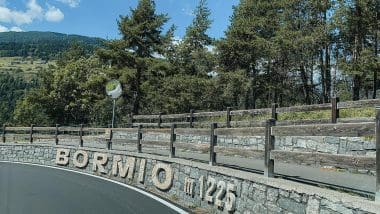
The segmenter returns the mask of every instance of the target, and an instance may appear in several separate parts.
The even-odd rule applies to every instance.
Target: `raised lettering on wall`
[[[93,168],[92,168],[94,172],[99,171],[100,173],[107,174],[106,170],[105,169],[105,165],[106,165],[108,161],[108,157],[107,154],[101,153],[94,153],[93,166]]]
[[[170,165],[161,163],[157,163],[154,167],[152,171],[152,181],[155,186],[159,189],[164,191],[169,189],[172,185],[173,179],[173,171]],[[162,183],[159,179],[159,175],[163,170],[165,173],[165,177],[163,182]]]
[[[117,176],[119,172],[120,177],[125,178],[127,175],[128,179],[133,179],[134,172],[136,160],[134,157],[131,157],[127,158],[126,163],[123,165],[122,157],[120,155],[116,155],[113,157],[112,174],[115,176]]]
[[[69,161],[69,157],[70,151],[69,149],[58,148],[57,150],[56,157],[56,164],[59,165],[65,166],[68,165]]]
[[[139,171],[138,180],[140,183],[144,183],[145,172],[146,164],[146,159],[142,159],[140,160],[140,164]]]
[[[87,165],[89,161],[88,153],[84,151],[80,150],[79,150],[75,152],[73,156],[73,162],[75,167],[80,168],[85,168]],[[79,157],[82,156],[82,160],[80,162]]]

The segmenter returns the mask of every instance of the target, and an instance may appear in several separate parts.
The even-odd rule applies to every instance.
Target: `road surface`
[[[143,194],[123,186],[97,178],[62,170],[42,167],[9,163],[0,163],[0,214],[52,214],[103,214],[107,213],[118,214],[127,214],[178,213],[167,206]]]

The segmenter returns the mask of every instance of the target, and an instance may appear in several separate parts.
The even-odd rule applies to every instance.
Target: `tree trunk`
[[[303,85],[303,89],[305,101],[306,104],[309,105],[311,104],[310,95],[310,88],[308,84],[308,78],[306,73],[305,68],[302,64],[300,67],[300,69],[301,77]]]
[[[372,98],[375,99],[376,99],[377,83],[378,69],[379,71],[378,63],[375,64],[378,66],[374,69],[373,74],[373,93]],[[374,53],[376,62],[378,61],[378,41],[377,30],[375,30],[375,46]]]
[[[322,102],[325,103],[325,98],[324,100],[326,88],[324,87],[326,87],[325,82],[325,73],[326,75],[325,69],[323,55],[323,49],[321,49],[320,52],[320,64],[321,74],[321,78],[322,94]]]
[[[135,99],[133,105],[133,114],[137,115],[138,114],[140,109],[141,95],[141,83],[143,68],[144,66],[139,63],[138,63],[136,67],[137,68],[137,72],[135,82],[135,88],[136,94]]]
[[[331,91],[331,77],[330,60],[330,52],[328,43],[325,48],[325,66],[324,72],[325,70],[325,87],[324,98],[324,102],[327,103],[330,101]]]
[[[359,100],[360,98],[360,87],[361,79],[359,75],[354,75],[353,84],[353,97],[352,97],[354,101]]]

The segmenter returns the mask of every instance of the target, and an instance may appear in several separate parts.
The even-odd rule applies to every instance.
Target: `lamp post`
[[[109,97],[110,95],[113,100],[113,105],[112,122],[112,127],[110,128],[114,128],[115,116],[116,99],[120,97],[122,93],[122,88],[120,82],[116,80],[110,80],[106,85],[106,92]]]

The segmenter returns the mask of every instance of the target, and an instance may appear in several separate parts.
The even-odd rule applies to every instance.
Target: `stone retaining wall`
[[[97,175],[142,188],[150,192],[156,193],[171,201],[187,207],[192,211],[215,213],[238,213],[348,213],[356,214],[375,213],[380,210],[380,205],[372,201],[342,193],[280,179],[269,178],[259,175],[227,168],[200,163],[192,161],[138,153],[129,153],[119,151],[89,148],[81,148],[70,146],[28,145],[2,144],[0,148],[0,161],[5,161],[29,163],[60,167]],[[76,154],[88,154],[88,162],[80,167],[77,162],[82,163],[87,159],[84,155],[74,156]],[[117,163],[121,163],[118,173],[114,174]],[[65,165],[66,151],[70,154]],[[123,178],[121,169],[127,170]],[[128,168],[122,168],[123,164],[128,165]],[[74,163],[73,157],[78,157]],[[98,157],[105,157],[107,161],[103,159]],[[135,163],[132,168],[130,163]],[[59,154],[57,159],[57,150]]]
[[[375,156],[376,146],[375,142],[361,137],[323,137],[317,136],[304,137],[290,136],[288,137],[276,137],[275,142],[275,149],[287,151],[308,152],[319,152],[333,154],[362,155],[363,156]],[[218,136],[218,146],[223,146],[237,148],[248,148],[256,150],[264,150],[265,140],[263,136]],[[208,144],[210,143],[209,136],[179,135],[177,135],[177,141],[185,143]],[[149,132],[143,134],[143,140],[148,141],[169,141],[170,137],[169,134]],[[114,138],[131,139],[137,140],[137,134],[132,132],[126,132],[114,131]]]

